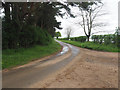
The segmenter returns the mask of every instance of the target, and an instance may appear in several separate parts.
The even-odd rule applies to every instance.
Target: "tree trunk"
[[[6,22],[10,22],[10,6],[9,2],[6,2],[5,5],[5,9],[4,7],[5,11],[5,18]]]
[[[87,36],[87,42],[89,42],[89,37],[91,36]]]
[[[69,41],[70,35],[68,35],[67,39],[68,38]]]

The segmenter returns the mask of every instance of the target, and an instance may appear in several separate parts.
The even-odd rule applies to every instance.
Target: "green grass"
[[[110,45],[99,44],[91,42],[85,42],[83,43],[76,41],[62,40],[61,41],[74,45],[79,47],[84,48],[95,50],[103,51],[112,52],[120,52],[120,48],[119,50],[117,46],[112,44]]]
[[[3,69],[8,68],[14,67],[16,66],[25,64],[33,60],[41,58],[45,56],[47,56],[56,52],[60,50],[61,48],[61,47],[58,43],[53,41],[52,43],[47,46],[43,46],[37,45],[33,47],[29,48],[25,48],[15,49],[17,50],[13,49],[3,50],[2,55],[2,67]]]

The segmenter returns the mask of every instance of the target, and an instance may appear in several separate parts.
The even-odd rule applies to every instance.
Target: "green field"
[[[76,41],[62,40],[61,41],[77,46],[83,48],[91,49],[96,50],[102,51],[113,52],[120,52],[120,48],[119,50],[118,47],[115,45],[111,44],[109,45],[99,44],[91,42],[85,42],[83,43]]]
[[[29,48],[23,48],[15,49],[11,49],[3,50],[2,55],[2,69],[14,67],[16,66],[25,64],[33,60],[41,58],[45,56],[51,55],[52,54],[60,50],[61,48],[61,47],[58,43],[53,41],[51,44],[44,46],[37,45],[33,47]]]

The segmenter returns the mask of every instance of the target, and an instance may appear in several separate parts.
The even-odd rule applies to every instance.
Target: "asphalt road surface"
[[[59,41],[56,42],[59,42],[63,47],[62,51],[57,54],[46,59],[33,64],[31,64],[27,66],[15,69],[12,69],[6,72],[3,71],[2,76],[2,87],[5,88],[29,88],[29,86],[38,82],[45,79],[47,76],[63,68],[77,56],[79,52],[79,49],[76,47],[69,44],[64,43]],[[64,57],[64,55],[69,57],[66,57],[62,58],[63,55]],[[55,63],[53,63],[53,62],[57,62]],[[51,64],[50,62],[51,62],[52,62]],[[71,55],[68,55],[69,54]]]

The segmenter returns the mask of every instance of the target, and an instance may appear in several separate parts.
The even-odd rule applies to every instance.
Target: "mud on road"
[[[33,87],[37,87],[52,88],[117,88],[118,86],[118,53],[104,52],[91,50],[80,48],[80,52],[78,56],[67,66],[61,71],[51,77],[50,77],[45,81],[41,83],[39,83],[35,85],[33,85]]]

